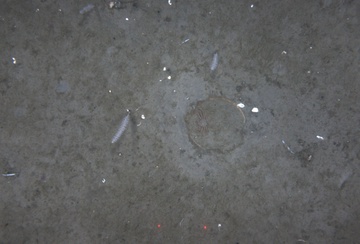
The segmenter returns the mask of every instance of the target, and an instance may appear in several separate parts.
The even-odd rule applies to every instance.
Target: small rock
[[[70,89],[70,87],[67,81],[60,81],[58,85],[56,86],[55,91],[60,94],[67,93]]]

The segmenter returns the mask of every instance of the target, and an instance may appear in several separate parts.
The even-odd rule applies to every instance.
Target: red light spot
[[[157,228],[160,228],[162,226],[159,224],[157,224]]]
[[[205,226],[204,224],[203,229],[206,230],[207,228],[206,224]]]

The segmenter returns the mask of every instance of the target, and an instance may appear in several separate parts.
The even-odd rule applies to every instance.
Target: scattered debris
[[[117,9],[121,9],[121,5],[122,5],[120,1],[118,0],[117,1],[113,1],[109,2],[109,8],[112,9],[112,8]]]
[[[105,1],[105,2],[111,10],[112,9],[122,9],[126,8],[125,4],[133,3],[131,4],[136,5],[136,1],[134,0],[129,0],[125,1],[115,0],[116,1],[111,1],[107,3],[106,2],[108,1]]]

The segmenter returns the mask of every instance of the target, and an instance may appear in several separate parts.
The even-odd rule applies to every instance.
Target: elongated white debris
[[[127,126],[129,122],[130,115],[129,111],[128,113],[125,118],[124,118],[120,124],[120,125],[116,133],[113,137],[111,143],[114,143],[118,141],[126,129]]]
[[[317,135],[316,137],[321,140],[324,140],[324,137]]]
[[[288,146],[284,140],[282,140],[282,142],[283,144],[290,153],[295,154],[293,150],[292,152],[292,149]]]
[[[5,174],[1,174],[5,177],[9,177],[16,176],[16,174],[14,173],[7,173]]]
[[[91,4],[91,3],[87,5],[80,10],[79,13],[82,15],[90,11],[94,8],[94,4]]]
[[[210,66],[210,70],[213,71],[217,68],[219,60],[219,56],[217,52],[216,52],[213,57],[212,62]]]

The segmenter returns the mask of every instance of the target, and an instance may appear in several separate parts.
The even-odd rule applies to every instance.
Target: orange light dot
[[[157,228],[160,228],[162,226],[159,224],[157,224]]]
[[[207,226],[205,224],[203,228],[205,231],[207,228]]]

